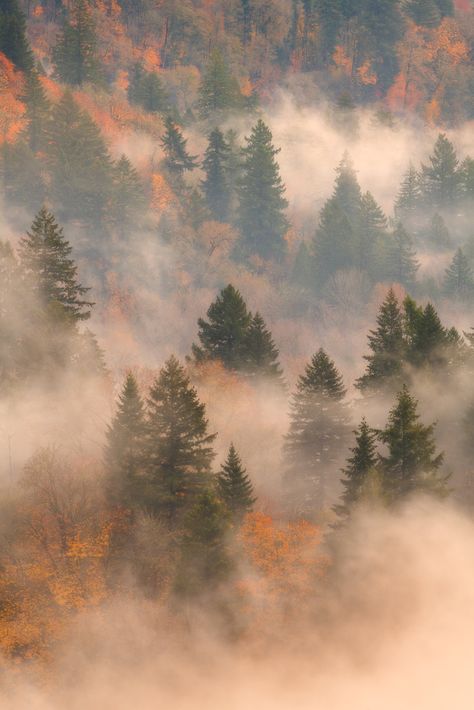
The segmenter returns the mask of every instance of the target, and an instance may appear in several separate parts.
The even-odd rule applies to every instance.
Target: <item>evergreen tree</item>
[[[0,241],[0,398],[8,394],[17,383],[26,383],[30,367],[29,358],[34,355],[28,341],[33,329],[36,315],[34,306],[29,299],[29,295],[24,283],[24,276],[20,265],[10,243]]]
[[[474,276],[468,261],[460,247],[456,252],[450,265],[445,273],[444,284],[444,293],[449,297],[459,301],[468,302],[472,301],[474,297]]]
[[[364,392],[377,392],[389,390],[400,385],[403,372],[403,366],[405,347],[403,323],[403,316],[397,299],[393,290],[391,288],[380,308],[377,318],[377,329],[370,331],[368,338],[369,344],[372,354],[364,357],[368,364],[364,375],[357,381],[356,386]]]
[[[234,519],[239,520],[248,512],[250,512],[256,500],[252,483],[233,444],[231,444],[229,450],[228,455],[217,477],[217,483],[219,495],[231,513]]]
[[[374,199],[370,192],[366,192],[361,199],[361,224],[358,230],[358,247],[356,250],[356,264],[359,269],[367,271],[372,278],[376,279],[381,271],[382,263],[387,240],[387,219],[381,208]]]
[[[315,266],[315,285],[320,288],[327,280],[329,276],[333,275],[336,271],[353,267],[356,257],[356,252],[354,230],[348,218],[337,201],[331,199],[326,203],[321,211],[320,220],[312,245],[312,255]]]
[[[183,136],[179,128],[169,116],[165,121],[165,132],[162,137],[161,142],[165,155],[164,164],[171,178],[180,183],[185,172],[190,171],[197,167],[198,165],[196,156],[191,156],[187,151],[187,141]]]
[[[140,497],[137,493],[137,488],[140,484],[139,474],[144,462],[145,410],[135,377],[130,372],[126,378],[121,392],[118,399],[117,411],[107,431],[107,441],[105,453],[105,459],[108,481],[108,494],[115,502],[126,507],[131,507]]]
[[[75,86],[79,86],[86,82],[97,83],[102,79],[99,61],[97,55],[97,41],[94,23],[89,6],[85,0],[76,0],[73,11],[73,20],[65,25],[53,50],[53,60],[57,77],[62,81]]]
[[[280,259],[284,256],[286,249],[284,237],[289,225],[284,213],[288,204],[284,196],[285,189],[279,173],[279,168],[275,158],[279,151],[272,145],[272,133],[260,119],[252,130],[250,137],[246,139],[247,145],[243,150],[244,159],[243,174],[238,190],[239,200],[238,223],[242,236],[241,242],[237,245],[238,255],[246,259],[256,256],[266,259]]]
[[[433,305],[429,302],[424,309],[407,297],[404,302],[406,339],[407,345],[407,358],[410,363],[416,366],[433,367],[445,366],[450,358],[452,346],[457,346],[457,342],[453,342],[453,332],[449,331],[443,326]]]
[[[199,331],[198,335],[200,346],[193,345],[192,350],[195,361],[200,362],[208,360],[220,360],[226,368],[237,370],[241,368],[244,361],[245,349],[245,341],[251,321],[251,315],[248,311],[246,304],[239,291],[229,284],[210,306],[207,312],[208,322],[203,319],[198,320]]]
[[[416,276],[419,266],[411,237],[399,221],[391,237],[391,242],[388,249],[388,261],[387,265],[388,271],[388,278],[403,285],[407,288],[412,288],[416,280]]]
[[[198,495],[209,482],[214,454],[211,445],[217,435],[208,433],[208,422],[205,415],[205,405],[200,402],[196,390],[191,385],[185,371],[173,355],[165,364],[150,390],[148,403],[147,431],[144,452],[144,468],[145,474],[144,501],[145,507],[155,514],[162,514],[173,524],[181,512],[194,504]]]
[[[453,145],[444,134],[440,133],[434,147],[433,153],[429,158],[429,166],[422,165],[422,182],[424,194],[429,203],[440,209],[453,207],[459,198],[460,192],[461,173],[459,167],[459,162]]]
[[[261,315],[257,312],[252,318],[245,335],[244,342],[244,362],[243,367],[246,373],[252,376],[272,381],[281,386],[285,387],[282,370],[278,360],[279,356],[279,351],[274,342],[271,333],[266,326],[265,322]]]
[[[462,197],[470,201],[474,201],[474,159],[469,156],[467,156],[462,163],[460,167],[460,185]]]
[[[46,158],[51,175],[51,195],[62,212],[70,219],[77,219],[88,223],[97,224],[102,220],[112,191],[113,167],[108,151],[98,128],[86,112],[79,109],[70,92],[66,91],[59,103],[55,106],[48,127]]]
[[[1,175],[6,203],[10,205],[20,205],[29,211],[44,201],[45,193],[45,186],[43,180],[41,164],[25,140],[21,139],[14,143],[5,142],[0,146],[1,168]]]
[[[314,287],[314,270],[312,264],[312,256],[306,242],[302,241],[296,254],[291,274],[291,282],[302,288],[302,289],[309,290]]]
[[[438,26],[441,19],[441,14],[436,0],[407,0],[405,6],[405,10],[411,19],[418,25],[419,25],[431,28]]]
[[[452,247],[452,239],[449,231],[442,216],[436,213],[432,217],[427,236],[428,246],[435,249],[436,251],[445,250]]]
[[[448,495],[447,476],[443,476],[439,471],[445,455],[436,453],[436,445],[434,439],[434,425],[424,426],[421,422],[417,410],[418,403],[410,394],[405,386],[397,396],[396,404],[390,412],[387,425],[380,433],[380,439],[388,448],[388,456],[380,456],[385,490],[391,502],[396,503],[417,492],[429,492],[441,497]]]
[[[125,155],[123,155],[113,167],[113,196],[111,213],[114,221],[121,232],[124,233],[125,229],[140,218],[141,213],[145,211],[146,207],[146,201],[143,186],[137,172]]]
[[[81,285],[77,279],[77,267],[71,257],[72,247],[64,237],[63,231],[57,223],[53,214],[43,207],[38,213],[26,237],[21,239],[19,252],[22,266],[26,274],[30,276],[32,281],[31,288],[45,308],[53,312],[58,306],[68,321],[73,322],[89,319],[90,315],[90,309],[93,304],[83,298],[89,289]]]
[[[24,92],[22,99],[26,106],[25,117],[28,123],[26,133],[29,146],[34,153],[41,148],[44,142],[47,123],[50,105],[43,88],[37,71],[33,69],[26,75]]]
[[[231,203],[231,192],[228,175],[230,149],[222,132],[216,127],[209,136],[209,140],[202,166],[205,173],[205,178],[201,183],[206,199],[207,205],[214,219],[220,222],[227,222],[229,219]]]
[[[291,421],[284,447],[284,461],[285,465],[284,482],[289,510],[298,515],[311,518],[327,506],[329,494],[333,493],[335,468],[348,434],[348,417],[344,403],[345,391],[341,375],[332,361],[321,348],[314,356],[298,380],[295,393],[292,398],[290,415]]]
[[[0,51],[20,70],[28,73],[32,70],[34,65],[33,56],[26,35],[26,22],[25,17],[20,8],[17,0],[2,0],[0,7]]]
[[[364,491],[371,473],[375,468],[378,462],[378,456],[376,446],[376,432],[369,427],[365,418],[354,432],[356,445],[351,449],[352,455],[347,461],[346,467],[342,469],[343,476],[342,483],[344,489],[341,498],[341,503],[333,507],[335,511],[343,520],[349,516],[353,508],[363,499]]]
[[[403,220],[414,218],[421,205],[421,193],[420,176],[411,162],[409,167],[402,180],[395,204],[395,214],[398,220]]]
[[[178,566],[175,583],[175,592],[182,597],[196,597],[213,594],[221,583],[225,581],[231,572],[232,566],[229,552],[227,548],[227,541],[229,529],[228,516],[223,505],[210,490],[206,490],[199,494],[195,503],[184,518],[184,530],[181,546],[181,558]]]
[[[360,217],[361,204],[362,196],[356,173],[348,153],[345,153],[341,161],[336,169],[336,177],[334,190],[330,201],[337,203],[351,224],[355,225]]]
[[[128,98],[131,104],[140,105],[145,111],[160,114],[165,114],[169,109],[169,98],[164,88],[160,77],[157,72],[147,72],[140,63],[136,63],[130,72],[130,76],[128,90]]]
[[[436,0],[437,6],[442,17],[450,16],[454,16],[454,4],[453,0]]]
[[[214,49],[211,53],[209,63],[203,77],[199,90],[198,106],[199,112],[202,118],[206,119],[216,113],[238,108],[242,103],[239,86],[236,80],[232,75],[229,67],[222,53],[219,49]]]
[[[400,8],[399,0],[366,0],[362,5],[360,16],[364,30],[364,38],[371,57],[380,83],[384,89],[388,89],[391,85],[399,70],[399,66],[396,45],[402,39],[404,30],[404,20]]]
[[[327,64],[331,61],[335,48],[343,20],[342,11],[342,3],[338,0],[319,0],[317,4],[317,8],[321,39],[321,52],[323,63]]]

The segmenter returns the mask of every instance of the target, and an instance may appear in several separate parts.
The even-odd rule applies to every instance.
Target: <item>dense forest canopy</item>
[[[315,696],[324,708],[413,707],[415,688],[444,710],[458,692],[461,708],[470,707],[464,643],[474,596],[471,559],[474,540],[474,7],[466,0],[0,0],[0,705],[7,709],[52,708],[209,707],[229,706],[313,707]],[[378,681],[367,686],[360,661]],[[275,670],[285,666],[286,688]],[[391,676],[403,679],[394,692]]]

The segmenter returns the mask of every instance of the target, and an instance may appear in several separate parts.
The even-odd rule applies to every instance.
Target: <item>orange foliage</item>
[[[359,79],[362,85],[375,85],[378,79],[377,75],[373,70],[372,65],[370,60],[366,60],[358,69],[357,72]]]
[[[333,57],[333,61],[336,66],[343,74],[347,76],[351,76],[352,72],[353,63],[351,58],[347,55],[345,49],[341,45],[337,45],[334,52]]]
[[[158,212],[162,212],[172,205],[175,201],[174,193],[162,175],[158,173],[154,173],[151,177],[151,186],[152,190],[151,205],[152,209]]]
[[[24,117],[25,109],[25,105],[19,100],[24,84],[22,74],[16,70],[13,64],[6,58],[4,54],[0,53],[0,143],[14,141],[25,125]]]

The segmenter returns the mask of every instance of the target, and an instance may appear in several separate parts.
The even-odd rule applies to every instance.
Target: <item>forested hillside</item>
[[[470,707],[463,635],[470,631],[474,526],[474,7],[466,0],[0,0],[0,705],[8,710],[154,707],[313,707],[317,696],[324,710],[413,707],[419,691],[430,708],[448,708],[456,690],[460,708]],[[436,668],[446,672],[441,689]]]

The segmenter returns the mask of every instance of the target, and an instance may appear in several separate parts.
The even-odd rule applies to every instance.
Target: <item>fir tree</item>
[[[239,291],[229,284],[226,288],[221,291],[215,302],[211,304],[207,312],[208,322],[203,319],[198,320],[199,331],[198,336],[201,346],[193,345],[192,350],[195,361],[200,362],[208,360],[219,360],[228,369],[239,370],[243,365],[246,346],[246,338],[251,321],[251,315],[248,311],[246,304]]]
[[[420,176],[411,162],[409,167],[402,180],[395,204],[395,212],[397,219],[402,220],[413,218],[417,213],[420,208],[422,198],[420,180]]]
[[[334,471],[348,434],[348,417],[344,403],[345,391],[342,378],[335,365],[321,348],[314,356],[298,380],[295,393],[292,398],[290,415],[291,421],[284,447],[284,459],[285,465],[284,482],[289,510],[298,515],[311,518],[326,506],[333,487]]]
[[[405,7],[405,10],[411,19],[418,25],[419,25],[431,28],[438,26],[441,19],[441,14],[436,0],[407,0]]]
[[[436,452],[436,445],[434,439],[434,424],[427,426],[423,425],[417,412],[418,403],[410,394],[405,386],[397,396],[396,404],[390,412],[387,425],[379,434],[380,439],[388,448],[388,456],[380,456],[385,491],[392,503],[397,503],[417,492],[428,492],[444,498],[448,493],[447,484],[447,476],[443,476],[439,471],[445,455]]]
[[[140,218],[141,213],[145,211],[146,207],[146,201],[143,186],[137,172],[125,155],[122,156],[113,167],[113,196],[111,213],[114,221],[119,229],[123,233],[133,223]]]
[[[181,558],[178,566],[175,583],[175,592],[182,597],[197,597],[212,594],[229,576],[232,566],[227,544],[229,528],[228,516],[224,506],[211,490],[206,490],[199,494],[194,505],[185,516],[184,523],[184,530],[181,546]]]
[[[26,35],[26,21],[23,12],[21,11],[17,0],[2,0],[0,7],[0,50],[18,69],[28,73],[33,69],[34,65],[33,56]]]
[[[147,112],[159,114],[165,114],[169,109],[169,98],[164,88],[160,77],[157,72],[151,72],[145,71],[140,63],[136,63],[130,72],[130,79],[128,89],[128,96],[130,103],[139,105]]]
[[[50,105],[43,88],[37,71],[33,68],[26,76],[24,93],[22,99],[26,106],[25,117],[28,123],[26,133],[29,146],[34,153],[41,148],[44,142],[48,116],[50,109]]]
[[[370,192],[366,192],[361,199],[361,224],[358,230],[358,247],[356,251],[356,264],[359,269],[367,271],[372,278],[376,279],[381,270],[381,265],[383,254],[387,239],[387,219],[381,208],[374,199]]]
[[[99,130],[87,113],[79,109],[70,92],[66,91],[59,103],[55,106],[48,127],[48,136],[46,159],[51,175],[51,191],[53,199],[63,213],[70,219],[78,219],[87,223],[98,224],[103,218],[112,190],[113,169],[112,162]]]
[[[341,161],[336,169],[336,179],[333,194],[329,201],[336,202],[344,213],[351,224],[355,224],[360,217],[361,204],[362,196],[356,173],[348,153],[345,153]]]
[[[118,399],[117,411],[107,431],[107,441],[105,453],[105,459],[108,481],[108,495],[119,504],[130,508],[140,497],[137,490],[140,484],[139,474],[144,462],[145,412],[144,404],[139,392],[135,377],[130,372],[126,377],[123,387]]]
[[[233,444],[231,443],[227,457],[217,477],[217,483],[219,495],[231,513],[234,519],[239,520],[247,513],[250,512],[256,500],[252,483]]]
[[[467,303],[472,301],[474,297],[474,276],[468,261],[460,247],[456,252],[450,265],[445,273],[444,284],[443,288],[445,295],[453,299]]]
[[[197,160],[196,156],[191,156],[187,150],[187,141],[183,136],[179,128],[169,116],[165,121],[165,132],[161,140],[161,144],[165,154],[164,165],[172,179],[180,183],[185,172],[191,171],[198,166]]]
[[[237,254],[245,259],[258,256],[264,259],[274,259],[279,260],[284,256],[286,249],[284,237],[289,225],[284,213],[288,204],[284,196],[285,189],[279,173],[279,168],[275,157],[279,151],[272,145],[272,133],[260,119],[252,131],[250,137],[246,138],[247,144],[243,151],[244,158],[242,178],[238,189],[239,203],[237,223],[243,236],[237,247]]]
[[[339,270],[346,269],[353,266],[356,258],[355,236],[354,231],[348,218],[338,202],[331,199],[324,206],[321,212],[319,225],[316,231],[311,250],[315,266],[315,285],[320,288],[329,277]]]
[[[45,308],[51,310],[59,306],[61,310],[69,321],[74,322],[88,319],[90,315],[90,309],[93,304],[83,298],[89,289],[81,285],[77,279],[77,267],[71,257],[72,248],[63,236],[63,231],[57,223],[53,214],[49,212],[43,207],[38,213],[34,220],[30,230],[20,243],[20,259],[26,274],[30,276],[32,281],[32,288]]]
[[[343,520],[347,518],[354,507],[363,499],[366,486],[370,475],[378,463],[378,456],[376,446],[376,432],[369,427],[365,418],[354,432],[356,445],[351,450],[352,455],[347,461],[346,467],[342,469],[343,476],[342,483],[344,489],[341,498],[341,503],[333,507],[335,511]]]
[[[388,250],[388,261],[387,266],[389,279],[403,285],[407,288],[412,288],[416,280],[416,276],[419,266],[411,237],[399,221],[392,235]]]
[[[231,203],[231,191],[228,178],[230,149],[222,132],[216,127],[209,136],[209,140],[202,166],[205,173],[205,178],[201,183],[206,199],[207,205],[214,219],[220,222],[227,222],[229,219]]]
[[[372,354],[364,357],[368,364],[364,375],[357,381],[356,386],[364,392],[379,392],[393,389],[401,384],[405,347],[403,323],[403,315],[394,292],[391,288],[380,308],[377,318],[377,329],[370,332],[368,339]]]
[[[196,390],[191,385],[185,371],[173,355],[165,364],[150,390],[148,402],[147,432],[144,450],[145,454],[144,465],[145,476],[144,501],[145,507],[155,514],[163,514],[171,523],[175,522],[180,512],[192,506],[198,495],[209,482],[212,462],[214,455],[211,445],[217,435],[208,433],[208,422],[205,415],[205,405],[200,402]]]
[[[73,12],[73,21],[66,24],[61,33],[53,50],[53,60],[57,76],[61,81],[75,86],[79,86],[86,82],[97,83],[102,79],[99,61],[97,55],[97,41],[94,24],[89,6],[85,0],[76,0]]]
[[[241,100],[240,89],[237,81],[232,75],[228,65],[222,53],[219,49],[214,49],[211,54],[208,66],[203,76],[202,82],[199,88],[198,108],[201,117],[205,119],[217,113],[237,108],[242,104]]]
[[[244,340],[243,368],[247,374],[273,382],[281,386],[285,386],[282,370],[278,360],[279,356],[279,351],[274,342],[271,333],[266,326],[265,322],[261,315],[257,312],[252,318],[245,335]]]
[[[424,194],[428,201],[437,208],[442,209],[453,207],[459,198],[460,190],[461,174],[459,168],[459,164],[453,144],[448,139],[445,134],[440,133],[434,147],[433,153],[429,158],[429,166],[422,165],[422,182]]]
[[[449,331],[443,326],[433,305],[429,302],[424,309],[407,297],[404,302],[406,339],[407,345],[407,358],[414,366],[435,367],[445,366],[451,355],[452,346],[457,346],[452,337],[454,333]]]
[[[462,197],[470,201],[474,201],[474,159],[469,156],[467,156],[462,163],[460,167],[460,185]]]

